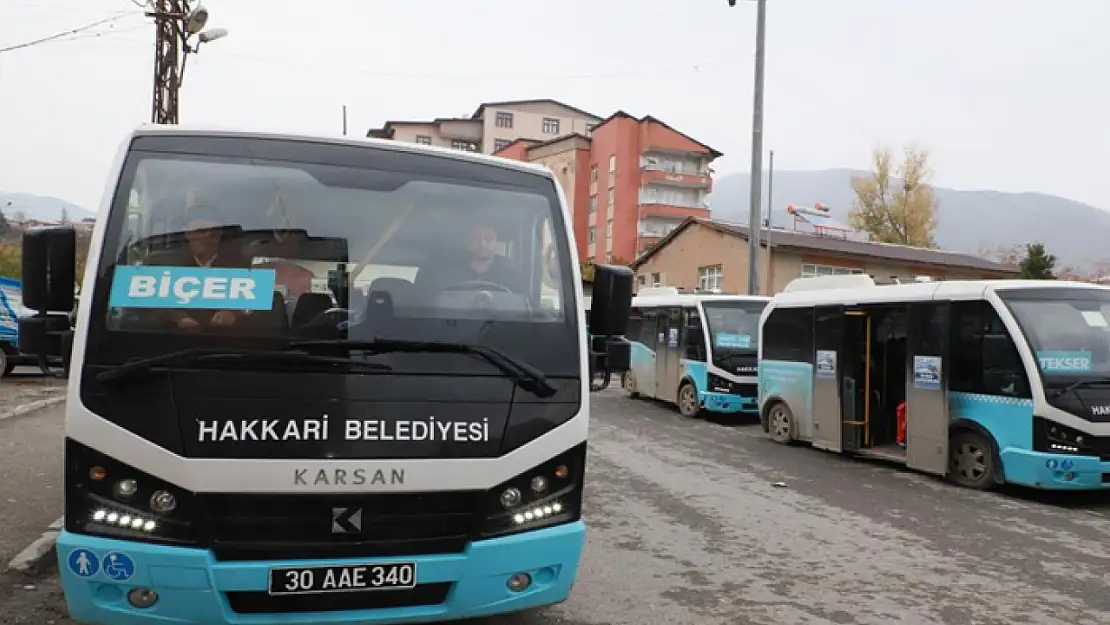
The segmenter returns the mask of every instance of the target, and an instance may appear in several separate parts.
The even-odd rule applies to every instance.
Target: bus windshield
[[[758,345],[758,332],[760,316],[766,304],[762,302],[742,301],[705,301],[703,305],[712,348],[715,353],[726,352],[756,352]]]
[[[1027,295],[1019,291],[1001,294],[1019,322],[1031,347],[1035,352],[1042,375],[1048,378],[1066,378],[1073,379],[1077,376],[1110,376],[1110,291],[1091,289],[1052,289],[1044,297]],[[1035,293],[1045,293],[1046,289]]]
[[[575,374],[578,369],[574,307],[570,252],[554,182],[534,174],[429,155],[391,155],[382,149],[335,147],[339,150],[384,153],[386,167],[357,167],[324,158],[269,160],[132,151],[123,172],[100,261],[87,358],[105,365],[190,347],[271,347],[298,341],[422,340],[491,345],[551,374]],[[389,353],[372,356],[402,371],[408,362],[424,373],[433,360],[474,364],[470,358]],[[475,176],[437,174],[437,167],[469,167]],[[295,155],[297,142],[278,142]]]

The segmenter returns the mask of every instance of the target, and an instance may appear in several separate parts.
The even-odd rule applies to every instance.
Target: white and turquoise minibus
[[[1066,281],[947,281],[878,286],[866,275],[799,278],[772,299],[762,316],[760,330],[760,412],[764,429],[778,442],[806,441],[817,448],[885,459],[948,478],[963,486],[986,489],[1003,482],[1044,489],[1104,489],[1110,487],[1110,288]]]
[[[642,289],[633,300],[627,334],[632,344],[631,368],[624,378],[625,388],[633,395],[659,399],[675,404],[682,416],[693,417],[704,411],[722,414],[757,413],[757,350],[759,318],[769,298],[765,297],[700,293],[683,293],[674,287],[651,287]]]
[[[62,584],[73,619],[102,625],[175,624],[414,623],[488,616],[554,604],[567,598],[579,568],[586,532],[581,513],[589,414],[588,378],[595,369],[620,373],[628,357],[619,326],[626,324],[634,277],[628,268],[597,266],[591,337],[587,345],[580,273],[564,197],[549,169],[494,157],[397,142],[164,127],[142,127],[126,140],[116,160],[92,239],[72,349],[65,432],[65,527],[56,541]],[[24,240],[24,289],[30,306],[48,313],[73,307],[73,231],[64,228],[30,233]]]

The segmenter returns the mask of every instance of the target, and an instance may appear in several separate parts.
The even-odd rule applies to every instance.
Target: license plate
[[[276,568],[270,570],[269,595],[313,594],[413,588],[416,584],[416,563],[390,563],[384,564]]]

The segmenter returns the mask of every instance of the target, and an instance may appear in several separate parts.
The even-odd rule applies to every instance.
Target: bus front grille
[[[446,600],[452,584],[446,582],[417,585],[414,589],[341,593],[327,593],[307,595],[273,596],[264,591],[258,592],[228,592],[226,595],[230,609],[237,614],[276,614],[395,608],[440,605]]]
[[[455,492],[402,493],[398,494],[298,495],[198,494],[198,518],[202,541],[212,549],[216,558],[222,561],[242,561],[247,560],[382,557],[463,552],[470,540],[482,501],[482,492]]]

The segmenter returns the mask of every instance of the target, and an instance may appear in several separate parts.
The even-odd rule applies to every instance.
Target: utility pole
[[[772,225],[773,193],[774,159],[774,151],[770,149],[769,154],[767,203],[765,225],[765,237],[767,257],[767,268],[765,272],[764,281],[768,295],[773,295],[771,281],[771,269],[773,258],[771,245]]]
[[[155,19],[156,33],[152,112],[151,122],[158,124],[177,124],[179,120],[179,93],[183,66],[181,62],[183,55],[184,32],[181,28],[181,22],[190,9],[186,0],[153,0],[154,11],[146,14]]]
[[[342,130],[343,136],[347,135],[348,126],[347,121],[347,105],[344,104],[342,107]]]
[[[749,252],[748,295],[759,295],[759,248],[757,234],[762,215],[760,208],[762,196],[762,148],[766,21],[766,0],[757,0],[757,23],[752,122],[749,223]],[[736,0],[728,0],[730,8],[736,6]]]
[[[190,0],[148,0],[152,10],[145,14],[155,20],[156,30],[155,55],[151,122],[158,124],[179,124],[179,96],[185,65],[189,54],[198,52],[201,44],[222,38],[227,35],[226,29],[216,28],[202,32],[208,20],[208,9],[198,4],[194,9],[190,5]],[[195,45],[190,45],[190,38],[195,35],[198,39]]]

